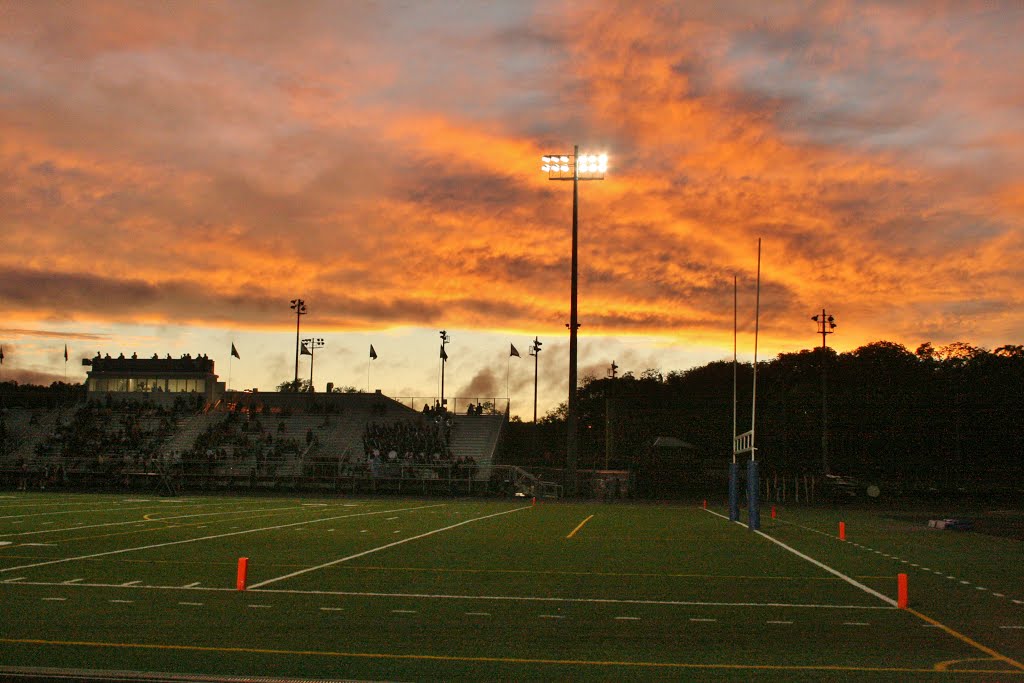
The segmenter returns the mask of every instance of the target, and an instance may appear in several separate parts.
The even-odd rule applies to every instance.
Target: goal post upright
[[[732,451],[732,456],[729,468],[729,489],[728,493],[729,513],[729,521],[739,521],[738,480],[738,467],[736,446],[737,434],[737,338],[738,310],[737,278],[734,274],[734,340],[733,379]]]
[[[751,425],[749,431],[737,434],[737,324],[737,291],[736,280],[734,275],[734,330],[733,419],[733,452],[729,470],[729,517],[731,521],[739,521],[738,483],[739,468],[737,456],[750,453],[747,471],[748,529],[753,530],[760,530],[759,487],[759,464],[756,457],[755,429],[756,423],[757,371],[759,325],[760,280],[761,260],[761,241],[759,237],[758,245],[756,291],[752,403],[751,408]]]
[[[748,527],[751,531],[760,529],[759,496],[759,480],[758,463],[756,457],[756,438],[755,440],[758,354],[759,318],[760,284],[761,256],[761,240],[759,237],[758,242],[755,316],[754,356],[753,363],[753,383],[752,400],[750,458],[748,465],[747,487],[748,491]]]

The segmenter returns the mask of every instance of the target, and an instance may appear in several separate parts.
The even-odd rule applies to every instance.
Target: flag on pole
[[[69,358],[67,343],[64,346],[64,358],[65,362],[67,362]]]
[[[301,345],[300,351],[300,355],[308,355],[312,356],[313,355],[309,348],[308,348],[304,342]]]
[[[240,359],[240,355],[232,341],[231,346],[231,356]]]
[[[446,361],[448,359],[448,355],[446,354],[443,343],[440,348],[440,357],[441,359]]]
[[[510,344],[511,348],[510,353],[510,357],[514,356],[515,357],[521,357],[520,354],[516,348],[513,344]]]
[[[371,343],[369,353],[369,357],[372,359],[377,359],[378,357],[372,344]]]

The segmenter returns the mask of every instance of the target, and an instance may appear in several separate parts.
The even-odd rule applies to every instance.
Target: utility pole
[[[823,473],[827,475],[831,473],[828,452],[828,423],[827,400],[827,335],[834,333],[836,326],[834,316],[826,314],[824,307],[820,316],[814,315],[811,319],[818,323],[818,331],[822,336],[821,359],[822,395],[822,431],[821,442]]]

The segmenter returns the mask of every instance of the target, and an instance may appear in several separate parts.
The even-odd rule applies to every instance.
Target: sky
[[[678,371],[733,356],[733,277],[739,284],[739,356],[753,358],[758,239],[762,240],[758,358],[820,345],[812,315],[826,308],[838,325],[828,344],[842,352],[879,339],[905,344],[966,342],[990,348],[1024,341],[1024,87],[1024,5],[1019,2],[720,2],[461,0],[286,2],[75,2],[0,0],[0,380],[43,383],[84,380],[81,358],[102,354],[208,354],[230,387],[272,389],[295,373],[295,297],[307,302],[300,335],[325,339],[314,359],[314,381],[405,397],[439,396],[439,330],[449,332],[444,395],[469,400],[511,397],[512,414],[532,420],[534,371],[529,342],[540,338],[538,400],[541,417],[567,397],[572,183],[550,181],[540,168],[545,153],[604,152],[610,157],[607,176],[579,186],[580,376],[605,377],[613,360],[620,372]],[[310,376],[305,355],[298,375]]]

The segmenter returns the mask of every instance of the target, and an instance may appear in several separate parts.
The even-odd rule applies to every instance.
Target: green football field
[[[41,494],[0,493],[0,676],[144,672],[186,675],[379,680],[684,680],[1024,681],[1024,545],[1020,540],[927,528],[920,518],[877,511],[781,508],[777,520],[763,507],[761,534],[726,519],[722,507],[504,501],[413,499],[180,497]],[[897,610],[897,576],[908,575],[909,607]],[[237,588],[239,558],[249,558],[245,591]],[[846,524],[846,541],[836,536],[839,521]]]

